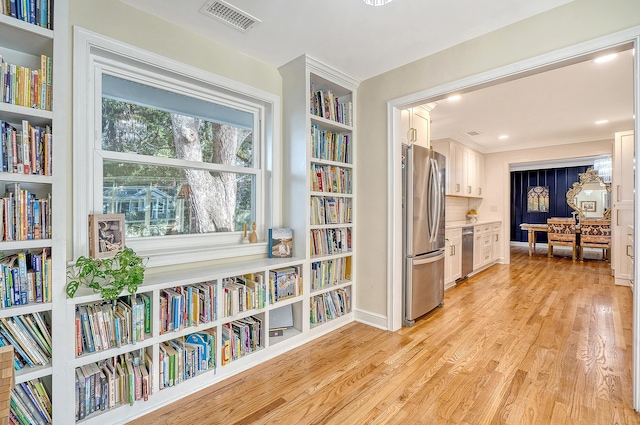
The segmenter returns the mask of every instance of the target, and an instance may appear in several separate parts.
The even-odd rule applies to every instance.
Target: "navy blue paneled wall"
[[[566,193],[573,183],[579,181],[578,175],[586,171],[589,166],[578,166],[576,167],[556,168],[548,169],[511,172],[511,198],[510,241],[527,242],[527,232],[520,230],[520,223],[545,223],[549,217],[572,217],[572,210],[566,203]],[[527,190],[529,186],[549,186],[550,205],[548,213],[527,213]],[[537,233],[537,242],[546,243],[546,233]]]

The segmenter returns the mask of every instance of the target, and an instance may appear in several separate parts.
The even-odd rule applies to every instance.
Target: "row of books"
[[[311,190],[321,192],[350,194],[352,190],[352,180],[351,169],[326,165],[312,164],[311,169]]]
[[[348,292],[344,289],[341,288],[336,290],[313,296],[310,303],[310,323],[313,324],[323,323],[344,315],[350,312],[350,301]]]
[[[311,247],[311,255],[313,256],[330,255],[342,253],[346,253],[351,251],[351,231],[348,227],[343,229],[313,229],[310,231],[311,235],[310,243]]]
[[[28,425],[44,425],[52,423],[52,408],[51,397],[48,391],[39,378],[31,381],[18,384],[11,390],[10,405],[9,423],[23,424]]]
[[[257,316],[251,316],[246,318],[228,323],[222,325],[222,333],[221,338],[222,342],[221,359],[221,364],[225,365],[244,356],[255,352],[262,348],[263,344],[263,322],[261,318]]]
[[[0,318],[0,346],[12,345],[14,348],[14,366],[17,371],[26,366],[31,367],[45,365],[51,363],[52,347],[50,328],[50,324],[46,321],[41,313],[30,313],[32,314],[20,315],[7,318]]]
[[[215,368],[216,363],[216,333],[215,329],[208,329],[201,332],[194,333],[180,338],[163,342],[160,346],[159,386],[161,390],[165,388],[177,385],[196,376],[201,373]]]
[[[202,282],[197,284],[165,289],[160,293],[160,334],[183,329],[184,327],[197,326],[201,323],[207,323],[217,319],[217,289],[215,284],[211,282]]]
[[[313,291],[337,285],[350,280],[351,278],[351,267],[352,257],[350,256],[314,262],[311,263],[311,290]]]
[[[22,120],[21,126],[19,126],[0,120],[1,152],[1,160],[2,172],[22,174],[45,175],[52,176],[52,145],[53,139],[51,127],[49,126],[42,127],[29,124],[28,120]]]
[[[270,295],[270,302],[274,303],[284,299],[299,296],[302,292],[302,280],[301,271],[299,266],[291,266],[282,268],[274,269],[269,272]]]
[[[36,194],[26,189],[22,189],[19,183],[10,183],[5,186],[6,190],[5,196],[2,200],[2,205],[0,208],[0,240],[5,241],[19,241],[51,238],[51,193],[44,198],[37,198]]]
[[[47,249],[37,252],[20,252],[0,260],[0,308],[4,308],[35,303],[51,302],[51,284],[52,280],[51,269],[51,259]]]
[[[152,376],[153,366],[151,356],[143,349],[135,351],[104,360],[99,363],[92,363],[81,366],[75,369],[76,374],[75,411],[76,420],[81,420],[96,412],[110,410],[125,404],[133,405],[136,401],[145,400],[153,393],[153,380]]]
[[[353,122],[353,106],[350,97],[343,99],[335,95],[332,90],[315,90],[313,82],[312,81],[310,92],[310,110],[311,114],[317,116],[351,126]]]
[[[151,297],[146,294],[137,294],[119,298],[113,301],[105,301],[98,303],[76,306],[75,318],[76,338],[76,352],[78,356],[138,342],[143,341],[146,334],[151,334]]]
[[[226,278],[222,280],[223,296],[223,309],[224,317],[230,317],[245,311],[256,309],[264,308],[266,303],[266,287],[263,276],[259,273],[254,275],[249,275]]]
[[[0,13],[47,29],[52,29],[53,15],[53,0],[0,0]]]
[[[310,222],[312,225],[335,224],[342,224],[351,223],[352,219],[352,200],[349,198],[332,198],[312,196],[310,199]]]
[[[313,158],[346,163],[352,163],[351,152],[351,136],[346,133],[336,133],[331,131],[320,129],[318,125],[311,125],[311,151]]]
[[[51,110],[52,80],[52,61],[51,57],[44,55],[40,55],[40,69],[34,69],[24,66],[8,63],[0,55],[0,99],[2,102],[25,107],[44,110]]]

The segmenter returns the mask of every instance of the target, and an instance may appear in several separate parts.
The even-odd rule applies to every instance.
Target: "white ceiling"
[[[361,0],[225,0],[229,3],[261,21],[250,30],[244,33],[199,12],[206,0],[121,0],[128,4],[269,64],[278,67],[305,53],[314,58],[359,80],[363,80],[416,60],[465,41],[572,1],[572,0],[396,0],[384,6],[376,7],[367,5]]]
[[[431,113],[432,125],[432,139],[450,138],[466,144],[483,152],[493,152],[570,143],[613,139],[614,132],[633,129],[633,58],[631,49],[618,54],[614,60],[603,63],[595,63],[590,59],[571,65],[463,94],[459,101],[439,100]],[[607,124],[595,125],[598,120],[608,120]],[[467,135],[471,130],[482,134],[473,136]],[[509,136],[507,140],[499,140],[499,136],[505,134]]]
[[[361,81],[465,41],[572,1],[566,0],[396,0],[382,7],[368,6],[361,0],[227,0],[227,2],[261,21],[245,33],[201,13],[206,0],[120,0],[128,4],[276,67],[280,66],[304,53]],[[589,60],[555,70],[466,93],[458,102],[439,101],[432,113],[432,138],[452,138],[484,152],[490,152],[584,141],[611,139],[615,131],[631,129],[633,125],[633,100],[632,57],[626,52],[612,62],[596,65]],[[598,119],[608,119],[609,123],[602,126],[593,125]],[[502,141],[497,138],[501,134],[509,134],[509,139]],[[467,131],[478,131],[482,135],[470,137]]]

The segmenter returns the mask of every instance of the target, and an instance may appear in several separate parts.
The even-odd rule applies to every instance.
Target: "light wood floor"
[[[548,258],[539,247],[537,256],[528,258],[526,248],[512,248],[512,264],[494,266],[446,292],[444,308],[435,310],[413,326],[394,333],[355,323],[250,370],[136,420],[135,424],[161,425],[194,424],[599,424],[640,424],[640,416],[633,411],[631,379],[632,357],[631,315],[632,301],[630,288],[614,286],[608,264],[602,261],[572,262],[570,257]]]

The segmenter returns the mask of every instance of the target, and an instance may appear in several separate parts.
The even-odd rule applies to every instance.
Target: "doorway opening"
[[[636,29],[585,43],[535,58],[520,64],[514,64],[393,100],[388,103],[388,126],[389,174],[393,181],[389,193],[389,211],[388,232],[390,240],[388,251],[388,290],[387,295],[388,329],[395,330],[401,328],[402,308],[402,260],[401,256],[402,232],[400,149],[402,140],[401,111],[421,105],[442,102],[451,94],[459,94],[465,96],[481,89],[500,85],[549,71],[592,60],[606,53],[620,53],[633,49],[640,35]],[[488,173],[484,178],[500,188],[492,194],[484,197],[488,213],[495,213],[503,222],[502,234],[507,234],[509,211],[509,174],[511,165],[535,160],[566,159],[589,155],[610,154],[611,148],[603,143],[604,139],[581,143],[566,141],[564,145],[558,144],[537,150],[543,153],[534,158],[532,154],[536,149],[527,145],[509,150],[488,152],[493,161],[484,169]],[[640,409],[640,391],[636,390],[640,381],[639,345],[640,341],[638,326],[634,325],[634,409]],[[638,123],[633,112],[638,110],[638,87],[631,87],[632,98],[630,127],[638,135]],[[632,78],[640,81],[640,67],[637,55],[632,55]],[[575,143],[590,150],[579,153],[569,148]],[[634,307],[634,324],[640,322],[638,308]],[[634,306],[640,305],[640,294],[635,290]],[[636,188],[640,179],[637,172],[634,179]],[[636,225],[634,235],[637,240],[640,233]],[[634,202],[636,212],[638,201],[636,192]],[[638,151],[638,139],[635,138],[635,151]],[[508,252],[508,242],[506,242],[504,252]],[[606,140],[614,139],[612,133]],[[634,274],[638,275],[636,264]],[[635,254],[639,251],[636,243]]]

